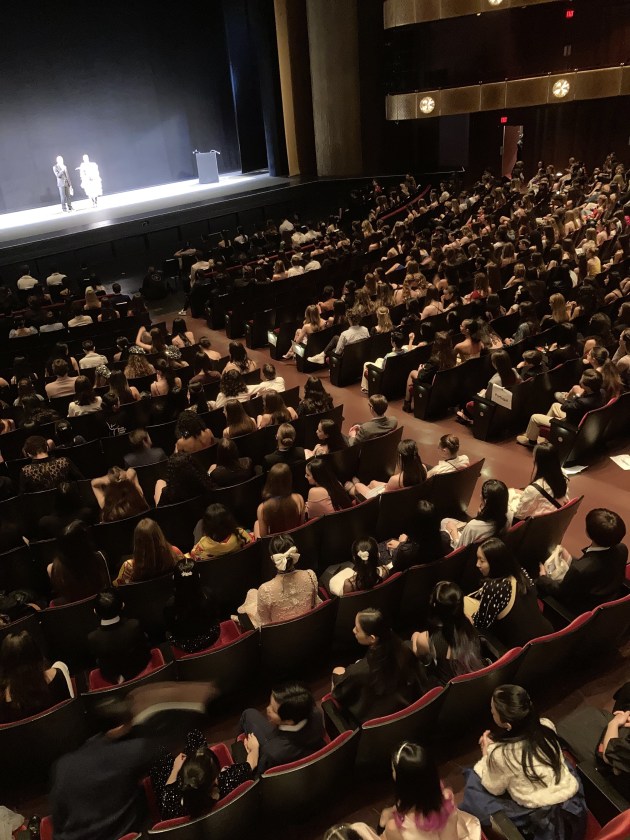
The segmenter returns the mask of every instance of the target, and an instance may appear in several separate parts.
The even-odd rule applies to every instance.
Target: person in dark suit
[[[71,196],[73,195],[73,190],[68,171],[62,156],[57,156],[55,165],[52,168],[55,176],[60,198],[62,209],[64,212],[72,210]]]
[[[100,621],[100,626],[88,635],[88,647],[92,655],[96,660],[102,675],[107,682],[118,683],[121,677],[124,681],[135,678],[147,665],[151,655],[148,640],[136,619],[122,617],[123,600],[116,590],[106,590],[97,596],[95,604],[95,612]]]
[[[122,293],[121,290],[121,284],[117,282],[112,284],[112,293],[109,298],[110,302],[114,305],[121,303],[125,303],[129,304],[131,300],[130,296]]]
[[[296,434],[295,428],[289,423],[283,423],[278,428],[276,439],[278,447],[274,452],[264,456],[264,468],[267,473],[275,464],[284,463],[289,465],[300,462],[305,461],[306,457],[304,448],[295,446]]]
[[[163,449],[152,446],[152,441],[147,431],[143,429],[136,429],[129,434],[129,442],[132,447],[132,452],[124,456],[124,462],[126,467],[131,467],[135,468],[157,463],[166,460],[167,456]]]
[[[395,429],[398,422],[396,418],[385,416],[388,409],[388,401],[384,395],[377,394],[372,396],[368,399],[368,403],[373,419],[361,424],[353,425],[349,431],[349,441],[351,445],[359,442],[363,442],[380,436]]]
[[[298,683],[288,683],[272,689],[265,716],[255,709],[249,708],[242,713],[238,731],[246,736],[243,745],[247,754],[258,753],[256,772],[259,776],[269,768],[305,757],[322,748],[325,744],[323,719],[321,711],[316,705],[311,692],[304,686]],[[238,743],[235,747],[238,752]]]
[[[548,578],[542,565],[537,583],[539,592],[553,596],[578,614],[587,611],[601,604],[621,596],[628,554],[628,547],[622,543],[626,533],[626,526],[620,516],[613,511],[603,508],[590,510],[586,517],[586,532],[591,541],[590,545],[584,549],[581,557],[572,559],[568,553],[566,559],[571,563],[563,581],[553,581]]]

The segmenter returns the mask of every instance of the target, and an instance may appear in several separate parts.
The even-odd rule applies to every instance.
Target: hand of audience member
[[[546,576],[546,571],[544,565],[545,564],[540,563],[539,566],[539,576],[542,577]]]
[[[394,806],[390,806],[383,809],[380,816],[379,821],[379,826],[384,828],[391,817],[394,811]]]
[[[354,424],[349,430],[349,436],[350,436],[354,437],[357,433],[360,427],[360,425],[358,424]]]
[[[260,746],[257,737],[254,733],[249,733],[244,740],[244,744],[246,751],[248,755],[254,752],[259,752],[259,748]]]
[[[392,539],[387,542],[387,548],[390,552],[395,550],[398,546],[400,541],[398,540]]]
[[[493,742],[490,734],[490,730],[486,730],[482,735],[479,740],[479,746],[481,747],[482,755],[486,757],[489,744]]]
[[[399,535],[399,537],[398,539],[400,543],[403,543],[408,541],[408,535],[404,534]]]
[[[609,723],[607,728],[612,731],[616,730],[617,731],[623,727],[630,728],[630,711],[623,711],[619,710],[614,712],[613,717]]]

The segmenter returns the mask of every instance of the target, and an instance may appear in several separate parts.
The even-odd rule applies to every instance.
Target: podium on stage
[[[214,150],[205,153],[196,151],[194,153],[196,161],[199,181],[200,184],[213,183],[219,183],[219,177],[217,155],[221,153]]]

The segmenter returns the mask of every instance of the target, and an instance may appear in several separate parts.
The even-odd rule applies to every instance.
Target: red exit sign
[[[574,10],[572,9],[567,9],[565,12],[565,18],[568,19],[572,19],[574,16]]]

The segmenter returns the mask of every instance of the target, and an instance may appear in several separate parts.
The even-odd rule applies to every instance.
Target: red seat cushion
[[[159,648],[153,648],[151,651],[151,659],[145,668],[137,675],[133,679],[125,682],[131,682],[146,676],[156,669],[165,665],[163,654]],[[113,683],[106,681],[99,669],[94,669],[89,672],[88,686],[90,691],[115,687],[121,683]]]
[[[241,631],[238,625],[232,620],[220,622],[220,634],[218,639],[212,646],[193,653],[187,653],[174,645],[171,646],[173,653],[175,659],[183,659],[189,657],[197,656],[201,654],[219,649],[224,646],[229,644],[239,638]]]
[[[319,759],[332,749],[334,749],[353,735],[352,730],[348,730],[342,733],[319,750],[301,759],[288,763],[276,766],[265,771],[264,775],[267,776],[295,769]]]

